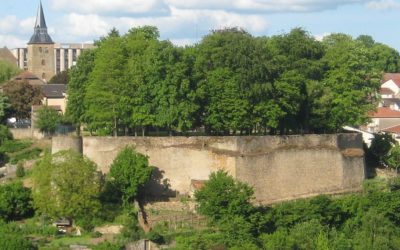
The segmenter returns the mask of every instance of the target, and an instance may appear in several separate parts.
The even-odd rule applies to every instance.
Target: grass
[[[92,239],[91,235],[87,234],[89,235],[77,236],[61,236],[54,239],[47,245],[50,247],[67,247],[70,245],[91,245],[91,241]]]

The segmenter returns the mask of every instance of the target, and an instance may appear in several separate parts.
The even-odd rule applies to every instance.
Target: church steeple
[[[48,34],[47,31],[47,27],[45,19],[41,1],[40,2],[38,9],[36,20],[34,28],[34,33],[31,38],[28,44],[52,44],[54,43],[51,38]]]

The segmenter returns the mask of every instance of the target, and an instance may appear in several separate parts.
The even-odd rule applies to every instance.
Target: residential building
[[[366,131],[375,133],[383,131],[393,133],[397,135],[400,128],[400,73],[386,73],[383,77],[381,86],[380,93],[381,100],[376,110],[370,114],[371,121],[366,127]]]

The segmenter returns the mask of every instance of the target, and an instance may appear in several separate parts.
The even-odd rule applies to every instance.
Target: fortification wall
[[[134,145],[139,152],[149,156],[150,164],[157,167],[156,179],[149,185],[148,191],[159,194],[165,191],[166,185],[160,185],[168,182],[167,187],[182,194],[189,193],[191,180],[206,180],[210,173],[219,169],[223,169],[239,180],[247,182],[255,188],[255,194],[257,202],[265,204],[284,200],[311,196],[324,193],[339,193],[359,189],[364,178],[364,161],[361,134],[339,134],[333,135],[275,136],[217,137],[83,137],[83,154],[95,162],[102,172],[108,172],[112,161],[120,150],[127,145]],[[54,145],[66,145],[57,141]],[[56,137],[52,140],[64,140]]]

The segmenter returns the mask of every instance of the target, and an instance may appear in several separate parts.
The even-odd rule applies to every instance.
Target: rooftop
[[[40,2],[38,10],[35,24],[34,29],[34,33],[31,38],[28,44],[52,44],[54,43],[51,38],[48,34],[47,31],[47,27],[41,2]]]
[[[66,85],[64,84],[45,84],[41,86],[43,95],[48,98],[63,98],[65,97],[66,89]]]
[[[392,80],[399,88],[400,86],[400,73],[385,73],[383,76],[383,83],[388,82],[386,81]]]
[[[375,118],[400,118],[400,111],[389,109],[391,108],[385,107],[378,107],[376,111],[370,114],[370,117]]]

